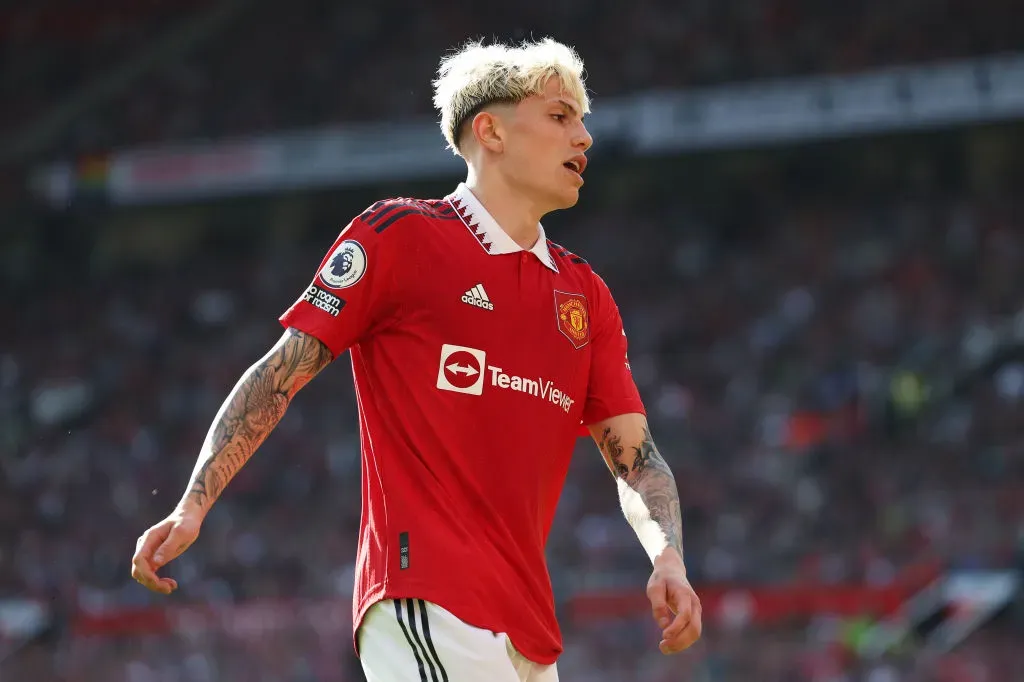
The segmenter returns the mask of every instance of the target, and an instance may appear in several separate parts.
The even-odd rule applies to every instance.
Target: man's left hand
[[[690,647],[700,638],[702,630],[702,613],[699,599],[687,578],[685,569],[679,561],[656,562],[653,572],[647,586],[647,595],[651,603],[653,616],[657,624],[662,630],[662,639],[659,644],[660,651],[665,655],[678,653]]]

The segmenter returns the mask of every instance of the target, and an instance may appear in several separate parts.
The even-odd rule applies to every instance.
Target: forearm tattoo
[[[623,512],[643,542],[647,533],[645,527],[652,522],[659,528],[662,543],[677,550],[682,558],[682,515],[677,486],[672,472],[653,442],[649,429],[645,426],[640,444],[628,449],[622,446],[621,437],[608,428],[604,430],[599,446],[607,458],[616,477],[624,483],[620,488],[622,492]],[[647,547],[653,555],[658,552]],[[638,496],[640,504],[633,503]]]
[[[204,445],[186,497],[205,510],[218,498],[234,475],[239,471],[282,418],[293,396],[333,359],[330,352],[318,339],[290,328],[285,337],[259,362],[251,367],[236,386],[222,407]]]

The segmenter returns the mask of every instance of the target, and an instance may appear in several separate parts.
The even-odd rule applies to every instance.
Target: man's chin
[[[580,196],[579,188],[565,186],[557,188],[557,191],[552,192],[549,185],[541,195],[543,203],[546,205],[545,213],[572,208],[578,203]]]
[[[573,188],[562,191],[558,197],[559,203],[559,210],[571,208],[578,203],[580,196],[580,192],[579,188]]]

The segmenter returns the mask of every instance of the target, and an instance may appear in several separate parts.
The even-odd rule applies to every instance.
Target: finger
[[[700,600],[687,583],[682,586],[677,586],[669,591],[669,601],[676,616],[671,625],[665,629],[664,637],[670,640],[677,636],[687,626],[694,620],[700,622]]]
[[[154,552],[166,536],[166,532],[160,532],[161,528],[152,528],[141,537],[137,543],[137,549],[132,560],[132,577],[151,589],[154,588],[159,579],[152,564],[152,557]]]
[[[147,555],[139,551],[132,559],[132,577],[137,580],[146,581],[156,581],[156,576],[154,570]]]
[[[681,652],[689,648],[699,640],[701,632],[701,628],[698,620],[691,620],[689,624],[678,634],[672,638],[664,638],[659,643],[659,649],[666,654],[672,654]]]
[[[170,529],[157,526],[146,531],[138,540],[135,554],[133,561],[141,558],[147,561],[151,560],[155,551],[168,536]]]
[[[662,636],[668,640],[674,640],[684,629],[690,625],[692,618],[692,614],[689,607],[685,607],[677,612],[669,624],[663,628]]]
[[[159,592],[164,590],[161,587],[162,579],[155,574],[148,564],[146,560],[142,558],[138,558],[133,564],[132,571],[132,578],[148,589]]]
[[[675,615],[670,624],[663,627],[663,637],[669,640],[674,639],[683,629],[689,625],[693,617],[694,606],[696,602],[696,597],[688,590],[682,589],[678,589],[671,592],[669,600],[673,611]]]
[[[132,577],[141,584],[149,589],[155,590],[159,591],[159,586],[169,579],[161,578],[156,572],[156,568],[144,557],[140,556],[133,560],[132,571]]]
[[[178,586],[177,582],[174,579],[165,577],[158,577],[158,580],[156,584],[155,590],[163,594],[169,594],[176,590]]]
[[[669,625],[672,619],[672,615],[667,602],[667,587],[665,583],[658,581],[648,586],[647,595],[651,603],[652,609],[652,614],[659,627],[663,629]]]
[[[664,653],[676,653],[684,650],[690,647],[701,637],[702,631],[702,615],[699,601],[696,601],[691,608],[691,616],[685,627],[672,636],[664,636],[659,646]]]
[[[164,541],[155,551],[153,557],[153,563],[157,569],[175,559],[189,547],[191,543],[186,533],[174,528]]]
[[[161,577],[151,571],[147,571],[140,569],[133,569],[133,578],[144,587],[152,591],[163,594],[169,594],[178,588],[178,584],[174,579]]]
[[[176,588],[169,581],[170,579],[160,577],[156,583],[148,588],[149,589],[160,594],[167,595],[171,594]]]

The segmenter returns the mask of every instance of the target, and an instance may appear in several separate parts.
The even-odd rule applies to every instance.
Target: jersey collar
[[[464,182],[459,184],[456,190],[446,198],[455,209],[468,229],[472,232],[488,254],[495,255],[509,254],[524,251],[500,226]],[[548,248],[546,235],[542,224],[538,223],[538,239],[530,251],[546,266],[555,272],[559,271]]]

